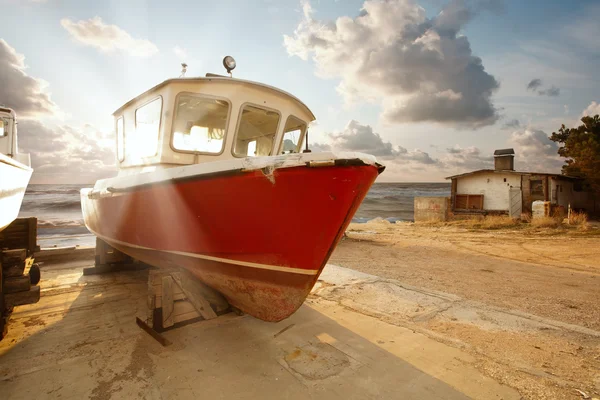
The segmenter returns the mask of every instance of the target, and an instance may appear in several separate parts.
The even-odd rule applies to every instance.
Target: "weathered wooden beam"
[[[173,288],[174,285],[172,276],[164,276],[162,279],[162,327],[167,328],[173,326],[174,322],[173,317],[174,319]]]
[[[137,325],[143,329],[149,334],[163,346],[167,346],[171,344],[171,342],[157,332],[149,326],[143,321],[140,318],[136,317],[136,321]]]
[[[2,265],[2,269],[4,277],[15,277],[23,275],[25,267],[25,263],[23,261],[23,263],[15,265],[6,266]]]
[[[2,251],[2,255],[1,262],[4,267],[24,262],[27,256],[27,249],[14,249],[12,250],[6,250]]]
[[[3,290],[2,291],[7,294],[10,293],[14,293],[26,291],[29,291],[31,286],[30,279],[29,275],[22,275],[15,277],[5,277],[2,283]]]
[[[208,319],[212,319],[217,317],[217,315],[211,306],[213,303],[218,312],[228,308],[229,304],[221,294],[201,282],[189,272],[185,269],[181,269],[173,274],[175,281],[181,288],[187,298],[193,305],[203,318]]]
[[[40,286],[32,286],[29,291],[13,293],[8,293],[4,294],[5,302],[6,307],[12,307],[22,305],[35,303],[39,301],[40,297]]]

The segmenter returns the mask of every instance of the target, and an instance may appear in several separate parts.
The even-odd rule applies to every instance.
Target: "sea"
[[[38,217],[38,245],[42,248],[73,246],[95,246],[95,237],[84,227],[79,195],[80,189],[84,187],[90,187],[94,185],[39,185],[32,184],[27,187],[19,217]],[[375,183],[371,188],[352,221],[362,223],[378,218],[384,219],[393,223],[413,220],[413,203],[414,197],[430,196],[450,196],[450,183]]]

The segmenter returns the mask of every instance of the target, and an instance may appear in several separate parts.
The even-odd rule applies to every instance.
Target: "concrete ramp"
[[[82,269],[91,262],[53,262],[45,265],[40,303],[16,308],[8,337],[0,343],[0,391],[3,399],[54,398],[71,399],[147,398],[192,399],[202,398],[247,399],[444,399],[491,398],[516,399],[520,397],[515,391],[483,376],[470,364],[473,360],[459,350],[430,339],[419,333],[343,307],[336,301],[312,295],[301,309],[291,317],[279,323],[268,323],[246,316],[227,314],[215,319],[187,325],[164,333],[172,345],[163,347],[135,325],[135,317],[145,312],[147,271],[129,271],[100,276],[83,276]]]

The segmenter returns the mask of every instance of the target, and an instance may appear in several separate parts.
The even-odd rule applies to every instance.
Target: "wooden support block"
[[[38,302],[40,298],[40,286],[32,286],[29,291],[13,293],[4,294],[5,302],[5,306],[10,308],[15,306],[29,304]]]
[[[24,274],[25,265],[24,261],[23,263],[17,265],[7,266],[2,265],[2,269],[4,277],[16,277],[20,276]]]
[[[4,267],[18,264],[23,263],[27,256],[27,249],[15,249],[13,250],[6,250],[2,251],[2,257],[1,262]]]
[[[178,272],[173,274],[175,280],[185,294],[188,299],[194,306],[199,313],[206,319],[212,319],[217,317],[217,315],[211,306],[212,303],[214,305],[218,313],[230,307],[225,298],[218,292],[201,282],[188,271],[184,269],[180,269]]]
[[[166,276],[162,278],[162,328],[168,328],[174,324],[173,317],[174,308],[173,295],[173,278],[170,276]]]
[[[14,293],[18,292],[29,291],[31,286],[30,281],[30,277],[27,275],[23,275],[16,277],[5,277],[2,283],[3,291],[5,293]]]

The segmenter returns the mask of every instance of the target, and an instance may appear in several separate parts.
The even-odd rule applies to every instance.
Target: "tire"
[[[41,278],[41,274],[40,269],[38,264],[33,264],[30,269],[29,271],[30,283],[34,286],[38,284]]]

